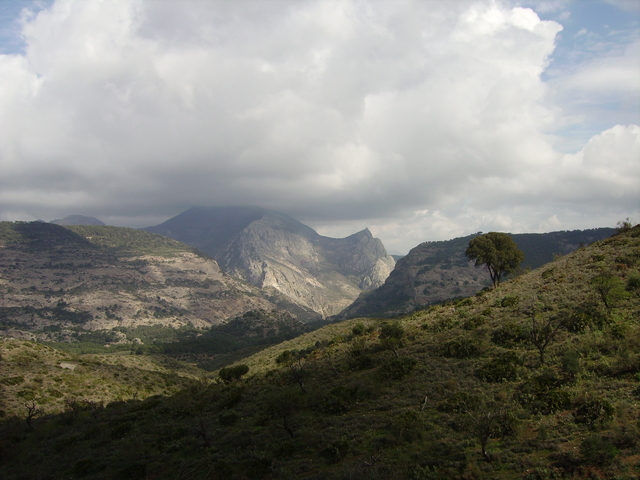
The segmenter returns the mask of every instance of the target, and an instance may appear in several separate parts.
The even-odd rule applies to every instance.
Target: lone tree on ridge
[[[465,253],[470,260],[475,260],[475,266],[485,265],[489,271],[494,288],[497,284],[498,286],[503,275],[514,272],[524,259],[524,254],[508,234],[496,232],[491,232],[476,237],[469,242],[469,245]]]

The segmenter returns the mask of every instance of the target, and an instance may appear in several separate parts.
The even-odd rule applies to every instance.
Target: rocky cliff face
[[[338,319],[352,318],[360,316],[391,316],[409,312],[422,307],[454,298],[469,296],[490,285],[489,275],[484,268],[474,266],[464,255],[469,242],[475,235],[445,241],[427,242],[420,244],[398,261],[394,269],[383,285],[373,291],[364,293],[351,305],[337,316]],[[581,246],[610,237],[616,230],[602,227],[600,229],[553,232],[542,234],[513,234],[512,237],[526,256],[521,268],[537,268],[553,260],[554,255],[562,255],[572,252]]]
[[[278,292],[286,296],[299,305],[314,310],[324,317],[336,314],[354,301],[363,290],[368,290],[382,285],[395,264],[393,258],[387,255],[383,245],[367,229],[343,239],[323,237],[309,227],[285,215],[253,207],[227,207],[207,208],[195,207],[159,225],[145,230],[165,235],[198,248],[215,258],[225,272],[259,287],[266,292]]]
[[[65,227],[37,222],[0,222],[0,330],[6,334],[46,340],[65,340],[75,333],[86,331],[109,330],[115,327],[133,327],[158,324],[171,327],[192,326],[204,328],[223,323],[246,312],[260,309],[270,311],[278,308],[274,302],[267,299],[258,288],[238,281],[223,273],[214,260],[177,241],[134,229],[98,226]]]

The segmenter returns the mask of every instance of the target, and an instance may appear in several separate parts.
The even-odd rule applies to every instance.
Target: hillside
[[[475,266],[464,256],[469,243],[477,234],[445,241],[426,242],[419,245],[398,261],[395,267],[383,285],[372,291],[363,293],[357,300],[338,315],[336,319],[354,318],[360,316],[371,316],[384,317],[407,313],[429,305],[451,299],[472,295],[491,284],[489,276],[484,268]],[[523,270],[537,268],[552,261],[554,257],[567,254],[582,246],[607,238],[615,233],[615,229],[601,228],[599,229],[554,232],[541,234],[512,234],[512,238],[525,255],[525,259],[521,266]]]
[[[640,232],[639,226],[556,259],[553,263],[501,284],[498,288],[392,320],[354,319],[331,325],[264,350],[237,363],[238,370],[223,370],[217,382],[196,384],[176,395],[115,402],[99,409],[81,408],[59,415],[28,418],[28,409],[0,424],[0,478],[168,479],[183,478],[222,479],[514,479],[636,479],[640,468]]]
[[[235,280],[222,272],[214,260],[184,244],[162,236],[129,228],[85,225],[64,227],[40,222],[0,222],[0,334],[19,338],[69,342],[86,341],[104,344],[115,344],[136,341],[136,328],[156,326],[175,328],[207,329],[249,311],[279,309],[276,303],[266,299],[256,287]]]
[[[262,288],[266,294],[280,293],[295,303],[318,313],[323,317],[336,314],[353,302],[362,291],[373,289],[383,284],[394,265],[394,259],[387,255],[383,245],[367,229],[343,239],[336,239],[322,236],[309,227],[288,216],[256,207],[194,207],[159,225],[144,229],[181,241],[211,255],[226,273]]]

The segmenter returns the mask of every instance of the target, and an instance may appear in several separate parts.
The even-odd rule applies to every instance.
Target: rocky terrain
[[[0,222],[0,334],[31,339],[65,341],[89,331],[109,330],[111,337],[121,335],[113,327],[131,328],[146,325],[158,325],[178,328],[186,326],[203,329],[226,322],[230,318],[258,309],[268,311],[278,308],[275,303],[264,297],[258,288],[238,281],[221,271],[215,260],[179,242],[147,232],[120,227],[92,226],[65,227],[39,222]]]
[[[382,286],[373,291],[364,293],[337,317],[342,319],[363,316],[390,316],[410,312],[418,308],[450,299],[472,295],[490,285],[490,279],[486,270],[469,262],[465,254],[469,241],[478,234],[446,241],[426,242],[419,245],[398,261],[393,271]],[[513,234],[512,238],[526,256],[521,269],[536,268],[552,261],[554,257],[567,254],[580,247],[611,236],[616,230],[609,228],[600,229],[552,232],[543,234]]]
[[[268,294],[281,293],[299,305],[317,312],[324,317],[336,314],[352,303],[361,292],[375,288],[383,284],[395,263],[391,256],[387,255],[383,245],[367,229],[343,239],[335,239],[322,236],[309,227],[285,215],[254,207],[218,207],[212,208],[194,207],[160,225],[144,229],[184,242],[212,256],[226,273],[260,287]]]

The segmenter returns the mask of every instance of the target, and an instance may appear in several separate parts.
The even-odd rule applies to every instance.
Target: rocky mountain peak
[[[226,273],[267,290],[275,291],[285,295],[301,306],[310,308],[324,316],[334,315],[356,299],[361,292],[381,285],[393,268],[395,262],[386,252],[380,240],[373,237],[368,228],[342,239],[321,236],[316,231],[287,215],[256,207],[195,207],[161,224],[144,230],[165,235],[193,246],[212,256]]]

